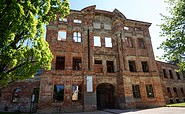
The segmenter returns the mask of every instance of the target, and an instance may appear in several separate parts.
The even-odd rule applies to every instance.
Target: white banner
[[[87,76],[86,79],[86,86],[87,92],[93,92],[93,87],[92,76]]]

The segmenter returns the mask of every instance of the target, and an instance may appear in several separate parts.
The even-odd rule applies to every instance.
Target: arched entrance
[[[97,96],[97,107],[98,111],[100,109],[110,108],[114,108],[114,89],[115,89],[113,85],[108,83],[101,83],[103,84],[99,84],[97,87],[97,91],[96,89],[97,93],[96,92]]]

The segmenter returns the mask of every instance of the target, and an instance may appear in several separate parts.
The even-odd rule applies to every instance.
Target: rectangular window
[[[177,79],[181,80],[179,79],[181,79],[180,76],[179,72],[176,72]]]
[[[34,88],[34,90],[32,96],[32,100],[31,101],[35,103],[38,103],[39,97],[39,88]]]
[[[154,98],[154,95],[152,85],[146,85],[147,97],[150,98]]]
[[[102,47],[101,46],[101,41],[100,36],[94,36],[94,46]]]
[[[99,64],[102,65],[102,60],[95,60],[95,64]]]
[[[73,58],[73,70],[82,70],[82,65],[81,58]]]
[[[169,70],[170,78],[173,79],[174,77],[173,78],[173,74],[172,70]]]
[[[20,97],[20,93],[21,89],[19,88],[15,88],[13,91],[12,103],[13,102],[19,102]]]
[[[145,48],[145,44],[143,39],[141,38],[138,39],[138,44],[139,48],[145,49],[143,48]]]
[[[129,61],[129,68],[130,72],[136,72],[136,68],[135,61]]]
[[[78,19],[74,19],[73,22],[75,23],[79,23],[80,25],[81,22],[82,21]]]
[[[124,25],[124,30],[129,30],[129,27],[125,26]]]
[[[139,85],[132,85],[132,89],[134,98],[140,98],[140,92]]]
[[[174,87],[173,86],[173,90],[176,98],[177,96],[178,98],[178,93],[176,88]]]
[[[59,21],[62,22],[67,22],[67,18],[59,18]]]
[[[53,101],[58,102],[60,102],[64,100],[64,85],[54,85],[53,99]]]
[[[81,96],[82,92],[82,88],[81,85],[75,86],[77,85],[72,85],[72,100],[81,100],[82,98],[82,94]]]
[[[163,70],[163,74],[164,78],[167,78],[166,70],[164,68]]]
[[[169,87],[167,87],[167,93],[169,98],[173,97],[172,96],[171,91]]]
[[[59,70],[65,70],[65,57],[57,56],[56,59],[56,68],[54,69]]]
[[[149,67],[146,61],[142,61],[141,64],[142,62],[142,66],[143,72],[149,72]]]
[[[114,71],[114,65],[113,61],[107,61],[107,72],[109,73],[113,73]]]
[[[184,95],[184,89],[182,87],[181,90],[182,95]]]
[[[61,41],[66,41],[66,31],[59,30],[58,33],[58,39],[56,40]]]
[[[73,38],[74,42],[81,42],[81,33],[79,32],[73,32]]]
[[[128,37],[129,38],[125,38],[126,43],[127,47],[132,48],[134,47],[132,38]]]
[[[112,47],[112,39],[109,37],[105,37],[105,47]]]

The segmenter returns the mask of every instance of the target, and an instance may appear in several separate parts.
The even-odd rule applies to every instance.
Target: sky
[[[127,19],[129,19],[147,22],[152,23],[152,24],[149,29],[152,42],[153,49],[154,51],[154,56],[156,57],[157,61],[158,59],[156,56],[161,57],[163,53],[163,50],[161,49],[157,49],[165,38],[160,37],[160,32],[161,30],[159,26],[156,26],[164,22],[161,19],[160,13],[162,13],[164,15],[168,15],[168,11],[166,9],[168,6],[169,5],[165,3],[164,0],[69,0],[70,4],[70,9],[76,10],[80,10],[88,6],[95,5],[96,5],[96,9],[110,11],[112,12],[114,9],[118,9]]]

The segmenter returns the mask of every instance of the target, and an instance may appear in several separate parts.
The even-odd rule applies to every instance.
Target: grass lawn
[[[177,103],[173,104],[169,104],[166,106],[175,107],[185,107],[185,103]]]

